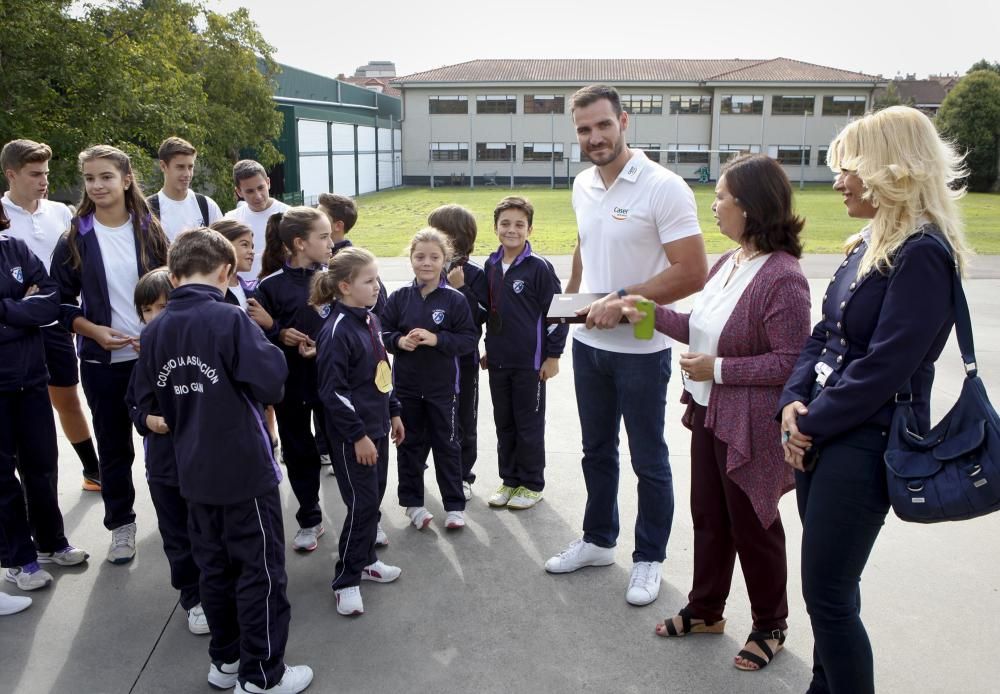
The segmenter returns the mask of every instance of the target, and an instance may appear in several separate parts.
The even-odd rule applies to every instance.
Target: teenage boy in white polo
[[[52,151],[48,145],[24,139],[7,142],[0,151],[0,167],[10,188],[3,196],[2,204],[10,221],[8,235],[23,240],[49,271],[53,251],[58,240],[69,228],[72,214],[65,205],[47,199],[49,166]],[[74,448],[83,466],[83,490],[101,492],[100,477],[97,453],[78,393],[79,373],[78,360],[71,335],[57,323],[42,329],[47,365],[50,374],[48,392],[64,433]]]
[[[251,271],[238,274],[246,280],[257,280],[261,269],[261,257],[265,244],[265,234],[267,222],[272,215],[286,211],[290,207],[270,196],[270,180],[261,164],[252,160],[241,160],[234,165],[233,172],[236,195],[246,203],[226,213],[225,217],[235,219],[252,229],[255,255]]]
[[[608,294],[590,306],[586,325],[574,331],[573,350],[574,380],[582,433],[583,469],[588,495],[583,524],[584,536],[547,561],[544,568],[551,573],[567,573],[582,567],[612,564],[619,531],[617,496],[619,481],[618,443],[621,421],[625,421],[632,466],[638,480],[638,504],[632,572],[625,599],[634,606],[654,602],[660,588],[660,572],[672,523],[673,507],[672,479],[664,433],[666,391],[671,369],[671,342],[657,332],[652,340],[636,340],[631,326],[619,326],[622,302],[616,300],[625,294],[641,294],[661,304],[669,304],[701,289],[707,276],[707,261],[692,191],[680,177],[648,159],[643,152],[630,150],[625,143],[629,115],[622,110],[616,89],[597,84],[578,91],[570,100],[573,118],[581,150],[595,165],[575,177],[572,201],[578,224],[578,238],[567,292],[595,292]]]
[[[159,166],[164,177],[162,190],[146,199],[151,211],[159,218],[164,231],[171,242],[181,231],[210,225],[222,217],[221,209],[210,197],[195,193],[191,188],[196,163],[197,151],[190,143],[180,137],[169,137],[161,143],[158,152]]]

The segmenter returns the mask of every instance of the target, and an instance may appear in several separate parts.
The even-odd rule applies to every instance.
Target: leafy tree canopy
[[[997,181],[1000,150],[1000,74],[991,70],[978,70],[961,79],[945,99],[937,115],[937,125],[943,134],[954,139],[962,150],[968,151],[966,163],[971,173],[968,182],[969,189],[975,191],[990,191]]]

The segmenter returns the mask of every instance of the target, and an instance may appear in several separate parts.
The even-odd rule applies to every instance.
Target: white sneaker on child
[[[378,560],[372,564],[367,566],[362,570],[361,579],[381,583],[389,583],[394,581],[401,575],[401,570],[399,567],[388,565],[380,560]]]
[[[238,680],[239,660],[232,663],[224,663],[221,661],[212,660],[207,678],[209,685],[216,689],[225,690],[238,686]]]
[[[583,540],[579,539],[573,541],[569,546],[557,555],[547,560],[544,569],[550,573],[568,573],[587,566],[606,566],[614,563],[614,549],[601,547]]]
[[[377,526],[375,542],[376,546],[384,547],[389,545],[389,540],[387,536],[380,523]]]
[[[321,466],[328,466],[332,464],[331,458],[329,454],[320,455],[320,462]]]
[[[131,562],[134,558],[136,553],[136,535],[137,527],[134,522],[119,527],[112,530],[112,540],[107,555],[107,561],[111,563],[119,565]]]
[[[11,615],[22,611],[28,608],[32,603],[32,599],[28,597],[10,595],[4,592],[0,592],[0,616]]]
[[[293,547],[296,551],[311,552],[315,550],[318,545],[318,538],[325,534],[325,529],[321,523],[315,526],[306,528],[300,528],[297,532],[293,540]]]
[[[364,613],[363,603],[359,586],[353,586],[335,590],[336,604],[337,612],[342,615],[349,616],[360,615]]]
[[[464,499],[467,501],[471,500],[472,496],[472,489],[471,482],[467,481],[463,481],[462,485],[463,487],[463,491]]]
[[[629,586],[626,593],[627,602],[636,606],[643,606],[651,603],[657,599],[661,581],[661,562],[635,562],[632,569]]]
[[[268,689],[263,689],[251,683],[237,684],[233,694],[297,694],[307,688],[313,679],[313,672],[310,667],[305,665],[291,666],[286,666],[284,674],[279,683]]]
[[[188,610],[188,628],[191,633],[197,635],[202,635],[210,633],[208,622],[201,604],[199,604]]]
[[[9,582],[16,584],[21,590],[28,591],[36,590],[47,586],[52,583],[53,577],[48,572],[34,564],[33,569],[35,570],[29,572],[28,567],[12,567],[7,569],[4,578]]]
[[[71,546],[65,548],[52,553],[42,552],[37,553],[37,561],[41,564],[51,563],[63,566],[72,566],[80,564],[84,562],[89,558],[89,554],[85,551]]]
[[[405,513],[409,517],[412,524],[419,530],[423,530],[431,523],[433,516],[426,508],[421,506],[422,507],[407,507]]]
[[[451,529],[461,529],[465,527],[464,512],[462,511],[448,511],[446,519],[446,528]]]

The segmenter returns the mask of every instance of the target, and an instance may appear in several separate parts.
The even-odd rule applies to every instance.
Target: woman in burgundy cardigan
[[[687,405],[682,421],[691,431],[691,506],[694,528],[694,575],[687,605],[675,616],[656,626],[660,636],[681,636],[691,633],[723,633],[723,612],[730,589],[735,558],[738,553],[752,604],[753,630],[733,664],[743,670],[763,669],[781,648],[785,638],[787,609],[785,537],[777,506],[781,496],[794,487],[793,476],[784,460],[779,427],[773,416],[782,389],[810,332],[810,290],[797,260],[801,254],[799,234],[804,222],[792,213],[792,188],[780,165],[764,155],[737,157],[722,171],[712,209],[723,234],[741,245],[716,262],[689,315],[657,306],[655,328],[690,347],[680,358],[685,388],[681,401]],[[635,296],[623,299],[634,306]]]

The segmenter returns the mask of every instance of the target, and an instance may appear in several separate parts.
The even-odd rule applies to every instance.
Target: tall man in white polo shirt
[[[551,573],[567,573],[582,567],[612,564],[618,535],[619,431],[624,418],[632,465],[638,479],[638,504],[632,572],[625,599],[631,604],[644,605],[656,600],[673,514],[672,479],[664,433],[666,391],[671,369],[671,342],[658,332],[652,340],[635,340],[631,326],[619,324],[622,306],[615,299],[626,294],[640,294],[666,305],[700,290],[707,276],[707,261],[692,191],[680,177],[625,146],[629,115],[622,111],[616,89],[595,84],[576,92],[570,103],[581,151],[596,165],[575,177],[572,201],[578,224],[578,240],[567,292],[595,292],[608,294],[589,308],[587,324],[573,332],[573,368],[583,447],[582,465],[588,496],[583,525],[584,536],[547,561],[545,567]]]
[[[61,235],[69,229],[72,214],[65,205],[47,199],[49,166],[52,151],[48,145],[24,139],[8,142],[0,151],[0,167],[10,188],[3,196],[2,204],[10,221],[8,235],[23,240],[49,271],[53,250]],[[51,402],[59,417],[61,428],[80,458],[83,468],[83,490],[101,491],[98,458],[87,419],[83,412],[77,386],[79,379],[78,360],[71,335],[57,323],[42,330],[50,379],[48,389]]]
[[[290,207],[270,196],[270,180],[264,168],[259,162],[252,160],[240,160],[234,165],[233,173],[236,196],[246,203],[226,213],[225,217],[241,222],[253,231],[254,259],[250,272],[239,274],[247,281],[257,280],[261,269],[261,259],[265,244],[265,234],[267,222],[272,215],[285,212]]]
[[[172,136],[163,141],[158,150],[159,166],[164,177],[164,184],[159,192],[146,199],[151,210],[159,219],[168,239],[172,242],[179,232],[212,224],[222,217],[221,209],[210,197],[194,192],[191,187],[196,162],[197,152],[193,145],[180,137]]]

